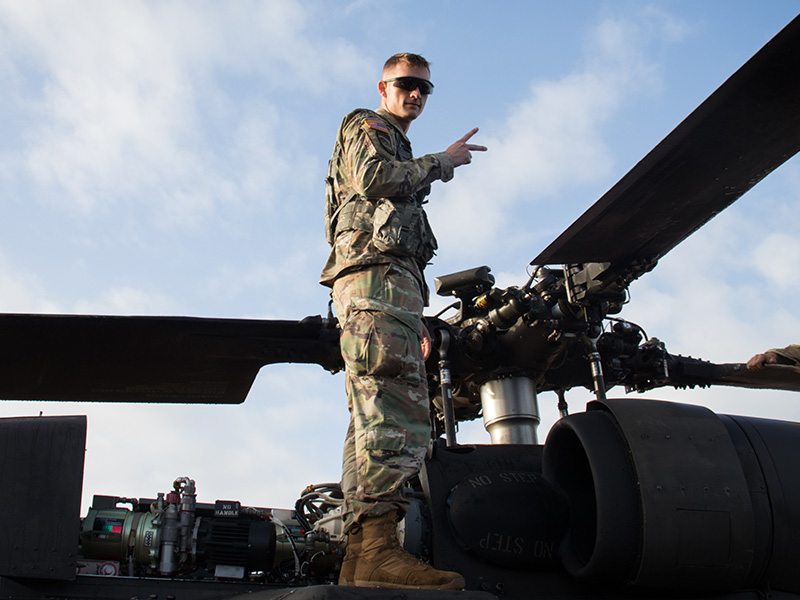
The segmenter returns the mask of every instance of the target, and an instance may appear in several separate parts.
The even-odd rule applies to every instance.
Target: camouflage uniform
[[[368,517],[386,514],[394,510],[404,513],[408,502],[402,495],[403,484],[418,472],[430,440],[428,391],[420,342],[422,333],[421,314],[428,297],[422,273],[436,246],[421,204],[434,180],[448,181],[453,175],[454,162],[446,152],[414,159],[408,138],[388,111],[359,109],[346,116],[339,130],[327,177],[328,191],[326,226],[332,249],[319,281],[330,288],[341,330],[341,348],[346,367],[346,388],[351,416],[344,447],[342,485],[345,496],[344,520],[346,529]],[[414,209],[414,222],[408,227],[414,251],[386,249],[374,234],[378,220],[375,213],[385,200]]]
[[[800,365],[800,345],[796,344],[792,344],[784,348],[774,348],[767,351],[768,352],[772,352],[784,359],[790,364],[796,365]]]

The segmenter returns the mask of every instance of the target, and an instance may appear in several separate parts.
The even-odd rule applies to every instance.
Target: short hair
[[[383,70],[385,72],[393,68],[399,64],[404,63],[415,68],[422,68],[427,69],[430,73],[430,63],[425,58],[420,55],[411,53],[397,53],[388,59],[384,65]]]

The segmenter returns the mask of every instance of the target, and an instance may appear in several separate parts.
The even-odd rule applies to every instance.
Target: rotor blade
[[[714,383],[720,385],[764,389],[769,389],[793,391],[800,391],[800,367],[788,365],[765,365],[762,369],[755,371],[744,369],[722,378]]]
[[[772,171],[800,151],[800,47],[800,18],[798,16],[731,77],[610,190],[532,261],[533,265],[650,260],[659,258],[736,200]]]
[[[315,363],[333,371],[340,369],[342,361],[338,341],[338,330],[319,316],[297,321],[281,321],[158,317],[4,314],[0,318],[0,399],[119,402],[242,403],[262,365],[282,362]]]
[[[686,387],[720,385],[735,387],[740,387],[794,391],[800,391],[800,367],[785,365],[766,365],[760,370],[748,370],[745,363],[733,363],[717,364],[686,357],[670,355],[669,360],[669,378],[661,385],[671,385],[679,387]]]

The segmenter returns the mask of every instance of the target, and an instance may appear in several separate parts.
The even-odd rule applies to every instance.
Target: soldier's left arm
[[[391,135],[365,124],[350,122],[343,133],[344,154],[349,177],[354,190],[359,194],[368,198],[390,197],[411,195],[424,188],[436,180],[449,181],[453,176],[454,165],[452,157],[445,152],[431,154],[407,160],[396,160]]]

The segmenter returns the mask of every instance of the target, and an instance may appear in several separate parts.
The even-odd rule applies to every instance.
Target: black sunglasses
[[[384,80],[385,83],[394,83],[395,86],[406,91],[411,92],[418,88],[419,88],[421,95],[429,95],[433,93],[434,84],[427,80],[420,78],[409,76],[403,76]]]

